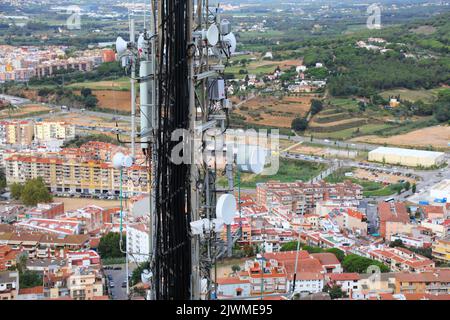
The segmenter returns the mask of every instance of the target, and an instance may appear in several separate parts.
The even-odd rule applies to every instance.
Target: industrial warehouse
[[[412,149],[408,149],[388,147],[380,147],[368,153],[368,160],[370,161],[391,164],[408,166],[415,167],[427,167],[438,166],[442,165],[445,161],[445,153],[441,152],[436,152]]]

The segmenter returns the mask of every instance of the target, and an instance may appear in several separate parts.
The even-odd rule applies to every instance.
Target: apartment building
[[[409,215],[406,209],[406,205],[402,202],[379,202],[377,209],[378,210],[379,228],[380,236],[390,241],[390,237],[392,234],[403,233],[410,233],[412,227],[409,223],[410,219]],[[389,226],[386,225],[389,223]]]
[[[120,170],[113,168],[112,164],[94,160],[84,161],[81,162],[76,159],[62,159],[51,155],[37,156],[30,156],[14,155],[5,159],[6,167],[6,174],[8,183],[24,183],[30,179],[41,177],[52,192],[66,192],[92,194],[96,195],[107,194],[119,195],[121,183]],[[125,172],[123,179],[123,191],[129,194],[140,193],[148,193],[150,187],[147,167],[138,165],[134,165]]]
[[[437,270],[425,272],[412,274],[413,273],[400,273],[396,274],[395,279],[395,293],[425,293],[438,295],[445,294],[450,294],[450,269],[435,269]]]
[[[301,182],[287,183],[274,182],[262,183],[257,184],[257,200],[258,204],[268,207],[279,205],[287,205],[291,207],[292,212],[297,214],[306,213],[314,213],[313,210],[318,202],[329,200],[340,201],[353,201],[362,199],[362,187],[349,181],[341,183],[333,184],[326,183],[322,181],[317,183],[305,183]]]
[[[133,256],[133,260],[139,263],[143,262],[148,261],[150,251],[149,246],[149,223],[141,222],[137,222],[139,223],[134,223],[127,226],[127,239],[126,243],[128,252],[131,252]]]
[[[34,125],[33,121],[23,120],[9,120],[7,121],[0,121],[0,145],[13,145],[26,146],[30,145],[33,141],[34,129]]]
[[[68,278],[67,287],[69,289],[70,295],[74,300],[91,300],[95,297],[103,296],[103,282],[101,277],[97,275],[94,271],[81,269],[76,269],[75,273]]]
[[[445,263],[449,263],[450,261],[450,237],[448,237],[444,239],[438,239],[432,246],[432,254],[433,258],[440,261]]]
[[[70,140],[75,138],[75,125],[62,121],[43,121],[41,122],[37,122],[34,126],[34,135],[36,140],[40,143],[45,143],[54,140],[61,140],[65,141]]]
[[[22,252],[26,252],[30,259],[37,258],[49,258],[64,257],[65,251],[69,250],[74,251],[87,248],[89,247],[89,235],[85,234],[79,235],[72,235],[56,234],[32,231],[23,231],[15,230],[17,231],[0,233],[0,245],[8,245],[14,250],[18,250]]]

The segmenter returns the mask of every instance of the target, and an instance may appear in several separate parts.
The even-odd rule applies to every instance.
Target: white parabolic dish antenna
[[[211,46],[216,46],[219,40],[219,31],[218,27],[214,24],[212,24],[209,28],[206,35],[208,42]]]
[[[116,50],[119,55],[123,54],[127,49],[127,43],[122,37],[118,37],[116,41]]]
[[[230,54],[232,54],[236,51],[237,41],[235,36],[232,32],[223,37],[223,41],[230,47]]]
[[[216,215],[218,219],[222,219],[226,225],[229,225],[233,223],[234,218],[236,215],[237,206],[236,205],[236,199],[234,195],[230,194],[225,194],[221,196],[220,196],[217,202],[216,209]]]
[[[132,166],[133,164],[133,158],[120,152],[119,152],[115,154],[112,160],[113,166],[114,168],[119,169],[124,168],[128,168]]]
[[[237,161],[238,169],[242,172],[252,173],[256,174],[260,174],[263,172],[266,160],[267,152],[264,148],[257,146],[251,146],[243,144],[238,146],[237,151]]]

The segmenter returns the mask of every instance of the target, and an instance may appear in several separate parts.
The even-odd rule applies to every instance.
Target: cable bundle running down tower
[[[156,237],[154,245],[154,299],[190,299],[191,265],[191,246],[189,234],[189,165],[184,163],[176,164],[171,161],[172,150],[181,141],[172,141],[172,133],[177,129],[189,129],[189,102],[188,63],[187,52],[189,31],[188,24],[187,0],[160,0],[158,8],[159,20],[158,41],[158,98],[157,109],[159,122],[156,138],[157,159],[155,177],[155,202],[154,222]]]

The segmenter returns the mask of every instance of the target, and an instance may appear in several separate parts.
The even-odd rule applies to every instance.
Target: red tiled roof
[[[312,257],[318,259],[322,265],[340,265],[340,263],[336,256],[332,253],[326,252],[322,253],[317,253],[311,254]]]
[[[408,223],[410,221],[409,216],[407,212],[405,204],[401,202],[392,203],[384,202],[380,202],[378,205],[378,209],[379,217],[381,222],[387,221]]]
[[[20,295],[33,294],[43,294],[44,290],[44,287],[42,286],[37,286],[35,287],[19,289],[19,293]]]
[[[346,281],[359,280],[360,278],[359,274],[357,273],[340,273],[342,274],[336,273],[327,274],[331,281]]]
[[[218,278],[217,280],[217,284],[222,285],[233,284],[237,284],[250,283],[250,281],[248,280],[242,280],[236,277],[230,277],[226,278]]]

